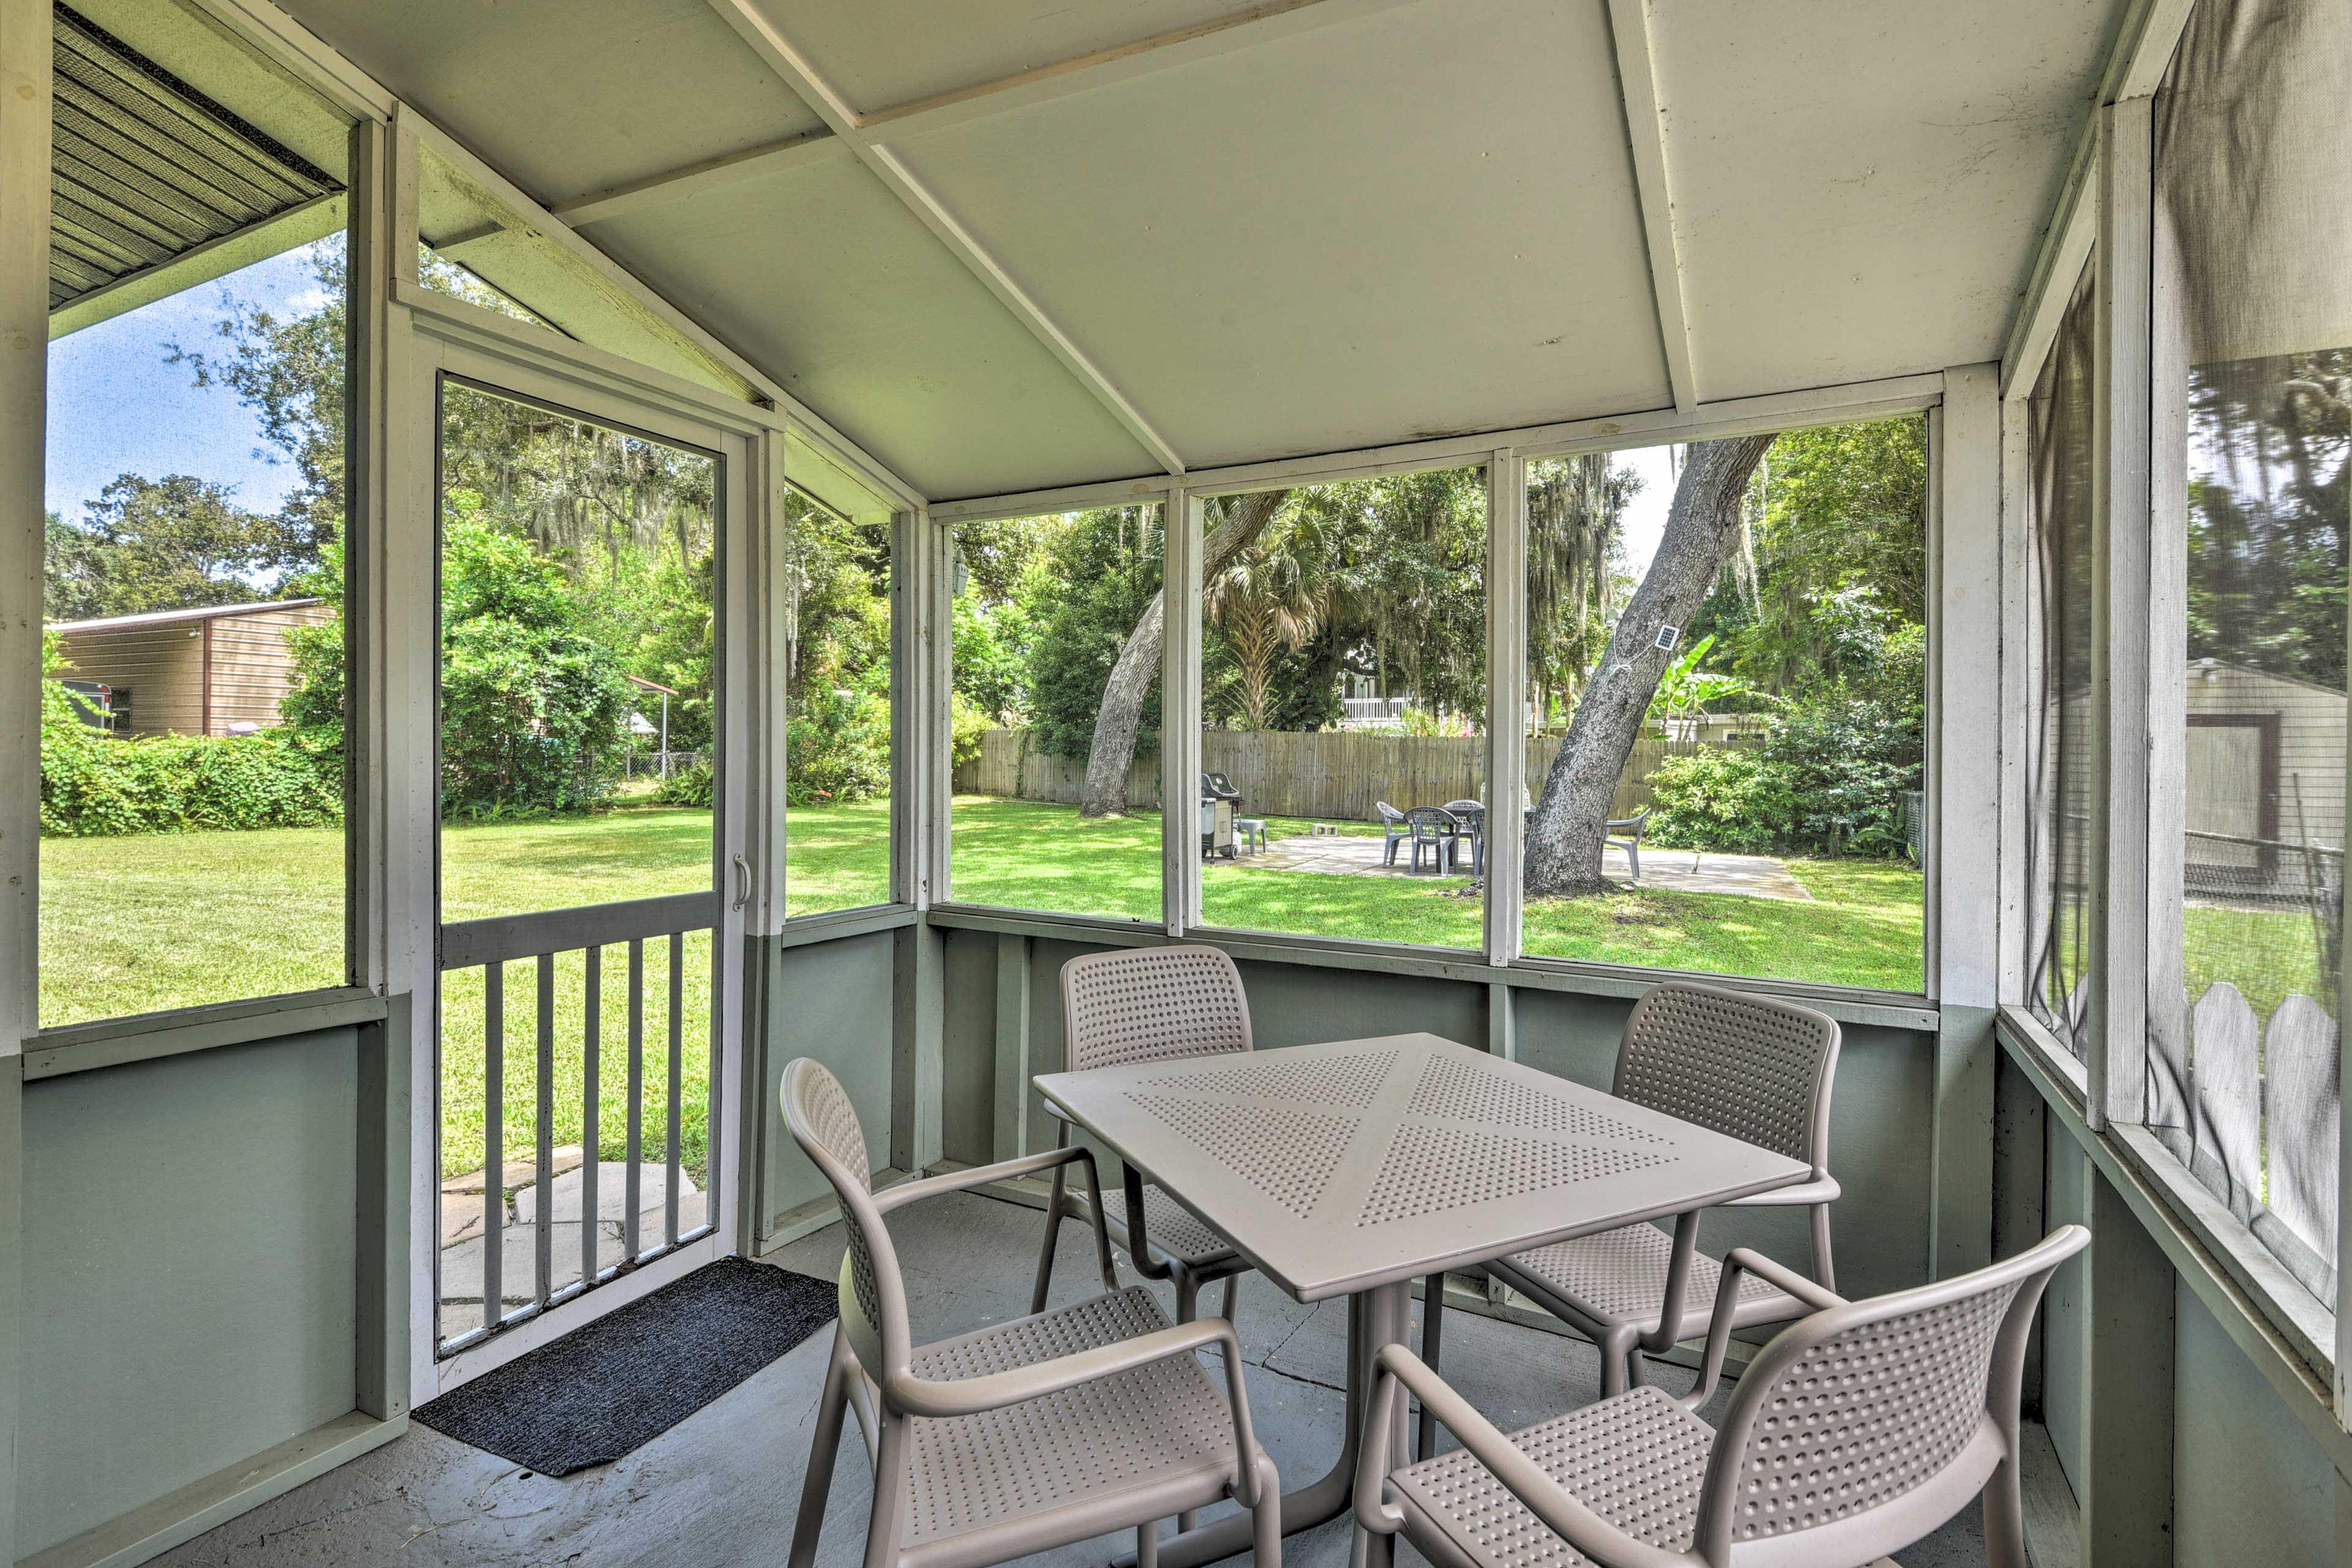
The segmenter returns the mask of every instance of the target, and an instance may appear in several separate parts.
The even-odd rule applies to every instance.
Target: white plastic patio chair
[[[912,1345],[905,1286],[884,1215],[924,1198],[1091,1159],[1074,1147],[870,1192],[863,1133],[850,1100],[829,1070],[805,1057],[787,1065],[778,1092],[787,1129],[836,1193],[848,1240],[839,1279],[840,1316],[813,1437],[789,1558],[790,1568],[813,1568],[846,1411],[854,1404],[867,1440],[875,1478],[864,1568],[979,1568],[1133,1526],[1140,1568],[1157,1563],[1156,1522],[1231,1496],[1252,1512],[1258,1563],[1278,1568],[1280,1491],[1276,1466],[1254,1440],[1236,1335],[1223,1319],[1171,1326],[1148,1288],[1116,1289],[1107,1236],[1096,1228],[1105,1292],[1072,1305],[919,1347]],[[1226,1387],[1221,1394],[1195,1352],[1218,1348]]]
[[[1382,1348],[1357,1480],[1355,1568],[1387,1568],[1399,1531],[1441,1568],[1864,1568],[1931,1533],[1981,1492],[1989,1568],[2026,1568],[2020,1479],[2019,1414],[2022,1364],[2033,1314],[2053,1271],[2091,1240],[2088,1231],[2070,1225],[2018,1257],[1948,1280],[1853,1303],[1745,1248],[1727,1259],[1706,1349],[1706,1386],[1721,1372],[1737,1297],[1751,1274],[1817,1310],[1779,1334],[1748,1365],[1717,1429],[1655,1388],[1643,1386],[1506,1436],[1401,1344]],[[1404,1389],[1433,1409],[1465,1447],[1405,1466],[1392,1466]]]
[[[1061,970],[1066,1068],[1071,1071],[1249,1051],[1254,1044],[1246,994],[1231,956],[1213,946],[1180,944],[1102,952],[1072,958]],[[1145,1278],[1173,1279],[1178,1321],[1193,1318],[1202,1285],[1224,1280],[1223,1316],[1234,1315],[1238,1278],[1251,1268],[1232,1247],[1156,1184],[1145,1184],[1131,1169],[1126,1173],[1126,1203],[1106,1217],[1110,1233]],[[1093,1218],[1098,1208],[1091,1182],[1087,1192],[1066,1191],[1066,1170],[1056,1167],[1049,1196],[1045,1231],[1033,1291],[1032,1311],[1045,1309],[1063,1217]],[[1070,1125],[1061,1121],[1060,1147],[1070,1145]]]
[[[1622,1039],[1613,1094],[1811,1164],[1811,1180],[1726,1205],[1730,1207],[1808,1206],[1811,1211],[1811,1276],[1822,1287],[1834,1289],[1829,1212],[1841,1189],[1827,1169],[1828,1120],[1841,1035],[1838,1024],[1812,1008],[1715,986],[1679,982],[1654,986],[1637,1002]],[[1604,1397],[1643,1380],[1644,1359],[1708,1330],[1721,1265],[1696,1247],[1700,1214],[1680,1215],[1672,1237],[1645,1222],[1491,1261],[1488,1270],[1600,1344]],[[1733,1328],[1789,1321],[1804,1311],[1802,1302],[1761,1276],[1750,1276],[1735,1301]],[[1442,1311],[1425,1310],[1423,1357],[1437,1366]],[[1433,1279],[1428,1295],[1442,1301],[1442,1279]],[[1694,1409],[1709,1393],[1704,1384],[1694,1390]]]

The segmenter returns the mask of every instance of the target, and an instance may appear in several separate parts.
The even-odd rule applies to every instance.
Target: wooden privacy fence
[[[2337,1024],[2316,1001],[2300,994],[2289,994],[2264,1023],[2237,988],[2225,982],[2211,984],[2190,1010],[2191,1060],[2185,1104],[2158,1069],[2149,1115],[2167,1145],[2320,1299],[2333,1301],[2340,1152]]]
[[[1485,772],[1485,740],[1480,737],[1413,737],[1379,730],[1306,732],[1207,730],[1202,734],[1202,767],[1226,775],[1242,795],[1247,815],[1343,821],[1376,821],[1379,800],[1402,809],[1480,796]],[[978,758],[955,767],[954,786],[960,792],[1076,805],[1083,794],[1085,762],[1037,751],[1026,729],[995,728],[983,733]],[[1612,799],[1612,816],[1630,817],[1650,803],[1650,779],[1664,758],[1706,750],[1725,743],[1644,737],[1637,742]],[[1129,769],[1129,802],[1139,808],[1157,808],[1160,802],[1158,756],[1142,753]],[[1527,775],[1530,795],[1538,793],[1559,743],[1557,737],[1535,736],[1528,740]]]

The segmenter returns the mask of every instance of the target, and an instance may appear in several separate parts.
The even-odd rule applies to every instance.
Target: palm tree
[[[1285,546],[1296,537],[1289,531],[1272,544],[1260,540],[1237,553],[1223,574],[1208,585],[1203,606],[1223,630],[1238,675],[1242,716],[1246,729],[1264,729],[1268,716],[1275,661],[1284,653],[1298,651],[1314,635],[1319,622],[1319,608],[1302,564]]]

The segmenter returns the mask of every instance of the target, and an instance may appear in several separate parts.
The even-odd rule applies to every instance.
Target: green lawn
[[[41,1021],[47,1026],[330,985],[341,980],[341,837],[331,830],[289,830],[43,842]],[[1887,861],[1790,859],[1810,903],[1648,889],[1583,900],[1535,900],[1526,910],[1530,952],[1612,963],[1915,991],[1921,985],[1922,878]],[[446,911],[455,920],[681,891],[709,885],[709,817],[703,812],[632,806],[563,822],[448,828],[443,851]],[[1160,917],[1160,822],[1155,814],[1089,824],[1067,807],[966,795],[953,803],[953,896],[962,901],[1157,922]],[[1364,878],[1277,872],[1242,859],[1203,868],[1203,910],[1211,922],[1238,929],[1476,948],[1481,908],[1465,879]],[[2190,991],[2229,978],[2265,1014],[2292,990],[2316,994],[2313,940],[2305,916],[2215,909],[2188,910]],[[793,915],[878,902],[887,896],[888,803],[795,809],[786,849]],[[482,981],[475,971],[448,977],[444,1003],[444,1171],[452,1174],[480,1163],[484,1112]],[[507,966],[504,1126],[509,1158],[530,1149],[536,1101],[535,963]],[[707,936],[684,944],[680,1113],[685,1157],[698,1168],[704,1145],[709,963]],[[608,1158],[621,1154],[625,1132],[625,948],[604,954],[599,1142]],[[555,1104],[559,1127],[578,1130],[583,1097],[584,979],[581,956],[557,964]],[[646,1087],[649,1150],[657,1155],[667,1105],[667,952],[659,942],[646,952]],[[1270,824],[1276,836],[1305,832],[1304,823]]]

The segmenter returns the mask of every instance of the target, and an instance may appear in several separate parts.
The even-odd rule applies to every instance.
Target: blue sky
[[[299,481],[299,472],[263,442],[256,417],[225,387],[196,388],[187,367],[164,364],[167,342],[212,353],[217,345],[214,325],[225,317],[224,290],[277,314],[305,312],[324,302],[305,247],[56,341],[49,346],[46,505],[75,522],[108,482],[129,471],[152,479],[181,472],[228,485],[248,510],[272,511]],[[319,243],[341,245],[340,234]]]

